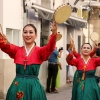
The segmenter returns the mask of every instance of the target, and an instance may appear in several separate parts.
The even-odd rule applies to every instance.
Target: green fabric
[[[83,82],[82,77],[83,72],[82,71],[78,71],[78,69],[75,73],[75,75],[73,81],[72,97],[72,99],[70,100],[100,100],[100,89],[98,84],[95,78],[96,77],[92,77],[95,75],[95,70],[90,71],[86,72],[86,78]]]
[[[40,83],[39,79],[37,78],[32,77],[32,75],[36,76],[38,77],[40,66],[41,65],[33,65],[27,66],[26,70],[23,69],[25,68],[21,65],[16,65],[16,73],[22,76],[18,77],[15,77],[15,78],[12,83],[8,91],[6,98],[6,100],[47,100],[46,97],[45,92],[41,84]],[[20,92],[24,93],[24,96],[22,98],[18,99],[17,99],[16,95],[19,91]],[[27,75],[27,77],[22,77],[25,75]]]

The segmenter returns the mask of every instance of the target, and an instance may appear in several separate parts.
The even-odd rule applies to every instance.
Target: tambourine
[[[73,42],[74,40],[71,33],[70,34],[70,38]]]
[[[59,31],[57,35],[56,41],[59,41],[62,37],[62,33],[61,35]]]
[[[56,21],[56,23],[60,24],[66,21],[66,19],[67,21],[70,16],[72,11],[72,10],[71,6],[67,3],[68,4],[64,4],[60,6],[54,11],[54,15],[53,15],[54,17],[54,21]]]
[[[98,41],[99,39],[99,34],[95,32],[93,32],[92,34],[91,32],[90,39],[93,41]]]
[[[1,24],[0,25],[0,33],[3,34],[3,32]]]
[[[60,40],[62,37],[62,35],[59,31],[57,34],[56,42]],[[49,42],[50,37],[49,35],[48,40]]]
[[[7,37],[3,34],[3,30],[1,24],[0,25],[0,30],[1,36],[0,34],[0,39],[4,39],[3,40],[6,44],[8,42]]]

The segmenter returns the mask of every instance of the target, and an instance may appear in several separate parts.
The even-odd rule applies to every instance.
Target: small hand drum
[[[61,34],[58,32],[57,36],[56,41],[58,41],[62,38],[62,34]]]
[[[0,25],[0,33],[3,34],[3,32],[1,24]]]
[[[62,37],[62,33],[61,35],[59,31],[57,34],[56,42],[60,40]],[[48,40],[49,42],[50,37],[49,35]]]
[[[55,10],[54,15],[54,19],[56,22],[56,23],[60,24],[66,21],[66,19],[67,21],[70,16],[72,11],[72,10],[70,5],[68,4],[64,4],[60,6]]]
[[[91,32],[90,39],[93,41],[98,41],[99,39],[99,34],[95,32],[93,32],[92,34]]]

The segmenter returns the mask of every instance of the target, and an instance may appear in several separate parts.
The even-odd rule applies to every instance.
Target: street
[[[59,93],[53,94],[55,93],[47,93],[47,100],[71,100],[71,94],[72,86],[69,86],[61,89],[59,89]]]

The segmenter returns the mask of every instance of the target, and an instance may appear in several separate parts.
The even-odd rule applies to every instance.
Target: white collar
[[[85,63],[86,64],[87,64],[90,58],[90,55],[89,57],[86,61],[83,57],[82,55],[81,58],[83,58],[83,59]]]
[[[29,50],[29,52],[26,47],[25,45],[26,56],[28,56],[35,44],[33,42],[33,44]]]

